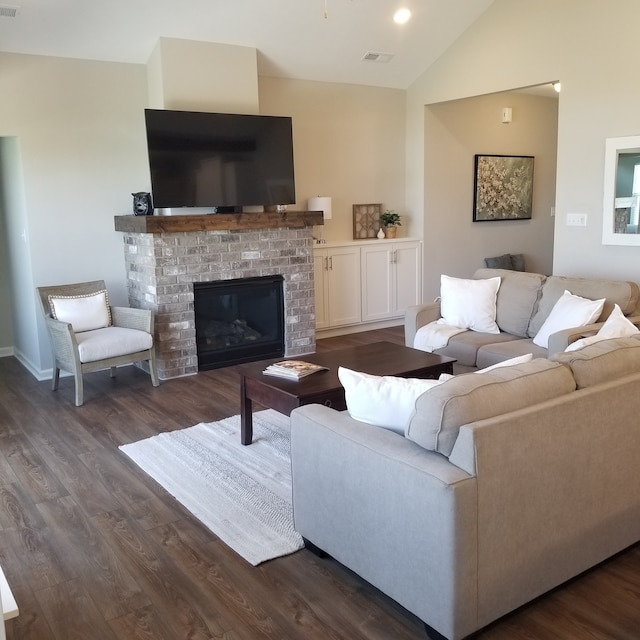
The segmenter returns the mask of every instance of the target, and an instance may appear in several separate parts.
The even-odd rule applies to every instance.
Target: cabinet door
[[[330,327],[359,323],[361,319],[360,252],[358,248],[346,247],[342,248],[333,248],[328,251],[328,300]]]
[[[403,316],[408,306],[422,304],[422,281],[421,258],[422,246],[420,242],[408,242],[406,243],[397,243],[393,245],[394,254],[392,259],[395,271],[394,283],[395,287],[393,307],[394,315]]]
[[[315,301],[315,307],[316,329],[329,328],[328,288],[328,253],[327,249],[317,250],[314,250],[314,279]]]
[[[381,242],[377,245],[365,246],[361,247],[362,291],[362,321],[375,321],[395,316],[394,310],[393,283],[395,276],[392,259],[393,254],[392,250],[394,245],[386,242]]]

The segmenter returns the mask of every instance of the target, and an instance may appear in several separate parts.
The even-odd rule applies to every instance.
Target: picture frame
[[[474,187],[473,222],[518,220],[532,219],[534,156],[521,156],[476,154],[474,164]]]
[[[353,240],[362,240],[375,239],[377,233],[381,226],[380,218],[382,211],[382,203],[377,203],[373,204],[353,204]]]

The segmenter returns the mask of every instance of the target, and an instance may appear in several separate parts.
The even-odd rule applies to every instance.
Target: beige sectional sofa
[[[457,359],[456,372],[486,367],[507,359],[528,353],[537,358],[564,351],[567,345],[582,336],[597,331],[612,309],[614,304],[618,304],[625,316],[629,316],[633,322],[640,323],[640,312],[638,308],[640,293],[638,285],[634,282],[554,276],[547,276],[536,273],[484,268],[476,271],[473,279],[501,278],[496,305],[496,320],[500,333],[496,334],[466,331],[451,338],[446,346],[433,352]],[[593,300],[607,298],[602,313],[596,324],[564,330],[550,336],[548,350],[533,343],[533,339],[566,289],[572,294]],[[419,328],[440,318],[440,302],[435,302],[409,308],[405,317],[405,342],[407,346],[414,346],[414,339]]]
[[[291,449],[295,527],[307,541],[335,558],[422,619],[428,627],[449,640],[459,640],[634,543],[640,539],[640,338],[619,338],[599,342],[580,350],[487,372],[460,374],[420,395],[406,429],[406,436],[352,419],[349,414],[318,405],[302,406],[291,414]]]

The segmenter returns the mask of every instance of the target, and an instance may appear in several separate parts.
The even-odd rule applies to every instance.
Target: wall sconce
[[[316,196],[308,199],[307,210],[310,211],[322,211],[324,220],[332,219],[332,202],[331,197],[326,197]],[[321,237],[316,238],[316,242],[320,244],[326,243],[323,236],[324,225],[321,225],[319,233]]]
[[[505,124],[508,124],[512,122],[512,108],[510,107],[504,107],[502,110],[502,117],[501,122]]]

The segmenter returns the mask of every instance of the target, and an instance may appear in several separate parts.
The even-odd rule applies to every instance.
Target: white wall
[[[601,245],[604,152],[605,138],[640,134],[638,106],[640,99],[640,84],[635,81],[636,27],[640,19],[640,4],[635,0],[614,0],[607,2],[576,0],[537,0],[496,0],[493,4],[456,44],[414,83],[408,92],[407,117],[407,200],[410,209],[418,214],[424,211],[425,201],[424,182],[420,179],[424,169],[424,105],[560,80],[562,84],[559,113],[554,263],[553,270],[555,274],[621,278],[640,281],[640,248]],[[566,215],[573,212],[588,214],[587,228],[566,227]]]

